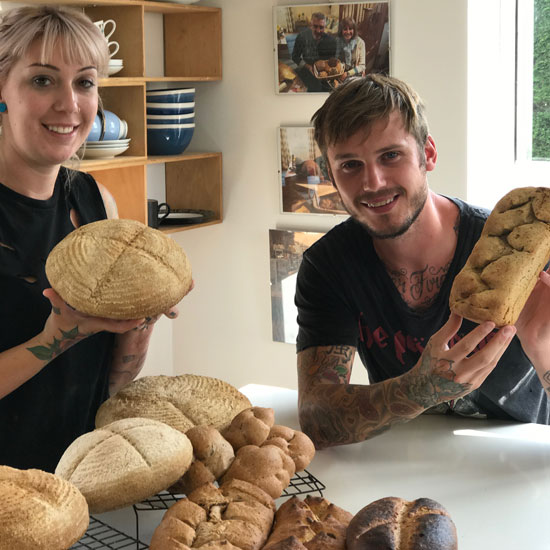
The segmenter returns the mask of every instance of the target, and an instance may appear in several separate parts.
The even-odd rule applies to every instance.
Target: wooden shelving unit
[[[135,219],[147,224],[147,164],[165,163],[166,200],[173,209],[194,209],[214,211],[214,218],[206,223],[183,226],[172,226],[162,230],[170,233],[219,223],[223,220],[222,201],[222,153],[192,153],[175,156],[147,157],[146,106],[147,82],[202,82],[217,81],[222,78],[221,9],[194,5],[140,0],[97,0],[91,1],[69,0],[56,3],[80,8],[93,20],[114,19],[118,25],[112,38],[121,44],[116,57],[124,59],[124,69],[115,75],[100,80],[100,93],[105,108],[114,112],[128,122],[128,135],[131,139],[131,146],[125,153],[112,159],[82,161],[80,168],[90,173],[111,191],[117,202],[120,217]],[[164,34],[164,77],[146,75],[145,56],[147,41],[144,30],[145,12],[162,13]],[[48,4],[49,0],[34,0],[25,4]]]

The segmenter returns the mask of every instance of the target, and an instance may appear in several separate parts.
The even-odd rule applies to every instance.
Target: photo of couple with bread
[[[175,320],[179,303],[194,286],[189,261],[179,246],[161,232],[132,220],[119,220],[115,201],[109,191],[85,172],[67,168],[87,136],[100,106],[98,80],[106,75],[109,54],[104,36],[85,14],[64,7],[39,5],[0,11],[0,277],[2,292],[0,351],[0,487],[43,483],[42,474],[62,485],[78,509],[64,544],[57,531],[55,544],[12,528],[0,503],[0,548],[67,548],[82,536],[90,512],[106,510],[136,502],[127,482],[118,478],[107,500],[90,491],[81,499],[79,464],[114,457],[111,440],[136,441],[154,474],[140,476],[146,493],[167,489],[193,464],[193,479],[183,479],[185,492],[203,491],[192,501],[182,500],[199,522],[207,516],[205,502],[256,502],[263,512],[247,516],[258,523],[258,536],[251,548],[264,548],[276,513],[273,503],[295,472],[305,469],[318,449],[364,441],[426,412],[541,424],[550,422],[550,275],[545,271],[550,257],[550,189],[530,187],[517,188],[502,198],[491,212],[433,191],[428,184],[428,173],[436,168],[437,152],[421,98],[409,85],[397,78],[375,74],[351,78],[331,93],[312,118],[316,139],[349,218],[332,229],[304,253],[296,286],[299,331],[297,341],[298,412],[302,432],[277,425],[271,411],[257,407],[226,381],[194,376],[138,378],[156,321],[163,315]],[[255,464],[272,461],[280,463],[285,483],[256,487],[248,476]],[[334,506],[336,547],[320,541],[318,548],[345,548],[346,528],[352,516]],[[432,500],[409,506],[437,509],[448,544],[429,548],[457,548],[453,524]],[[356,351],[368,372],[370,384],[349,383]],[[169,440],[177,459],[169,465],[158,448]],[[304,513],[294,498],[280,513],[292,517]],[[347,548],[355,550],[372,548],[353,539],[349,528]],[[308,507],[323,515],[315,498],[308,497]],[[403,505],[394,500],[383,503],[387,512]],[[272,538],[265,548],[288,548]],[[84,454],[106,443],[92,458]],[[155,548],[173,548],[165,542],[157,542]],[[168,529],[169,515],[157,537]],[[183,408],[196,423],[185,421]],[[223,548],[241,548],[229,542]]]

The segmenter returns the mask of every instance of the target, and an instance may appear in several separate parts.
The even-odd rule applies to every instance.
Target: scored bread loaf
[[[480,237],[463,268],[453,281],[449,302],[451,311],[475,322],[493,321],[497,327],[515,323],[537,281],[538,276],[550,258],[550,189],[542,187],[526,187],[513,190],[500,199],[486,221]]]
[[[187,257],[179,245],[166,235],[135,220],[121,219],[109,219],[86,224],[71,232],[53,248],[46,261],[46,275],[52,287],[66,303],[81,312],[95,316],[114,319],[138,319],[155,316],[165,312],[179,302],[191,288],[192,280],[191,267]]]
[[[309,465],[315,454],[315,448],[313,443],[309,437],[304,433],[286,426],[278,425],[273,425],[266,440],[262,445],[274,445],[282,449],[291,457],[295,464],[295,468],[296,472],[304,470]]]
[[[381,548],[388,550],[456,550],[458,546],[456,528],[447,510],[440,503],[428,498],[422,498],[412,501],[408,501],[395,497],[385,497],[369,504],[355,514],[348,527],[346,536],[347,550],[377,550]]]
[[[89,512],[85,498],[74,485],[55,475],[36,469],[22,470],[0,465],[0,550],[64,550],[69,548],[83,536],[89,524]]]
[[[338,507],[321,497],[316,497],[309,495],[302,501],[295,495],[283,503],[276,512],[274,527],[263,550],[346,550],[346,530],[352,518],[352,514]]]
[[[272,498],[258,487],[244,481],[234,480],[217,487],[211,483],[203,485],[169,508],[153,535],[150,546],[150,550],[188,550],[192,548],[211,549],[221,548],[227,550],[258,550],[263,547],[271,529],[275,511],[275,504]]]
[[[163,375],[142,377],[127,384],[100,406],[96,415],[96,426],[101,427],[121,418],[138,417],[149,418],[160,421],[184,433],[196,425],[211,425],[221,432],[239,412],[251,406],[247,397],[229,384],[219,379],[197,375],[186,374],[177,376],[167,376]]]
[[[66,449],[56,468],[56,474],[74,484],[82,493],[86,499],[91,513],[100,513],[131,505],[166,489],[181,477],[190,465],[192,458],[192,446],[186,435],[158,421],[142,418],[127,418],[112,423],[106,426],[84,434],[78,438]]]

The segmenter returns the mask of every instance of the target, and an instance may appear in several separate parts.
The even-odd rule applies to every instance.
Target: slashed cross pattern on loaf
[[[145,418],[126,418],[114,422],[102,428],[85,433],[74,441],[65,451],[56,467],[56,474],[74,484],[86,498],[91,513],[100,513],[131,505],[168,488],[187,470],[192,460],[192,446],[186,435],[163,423]]]
[[[171,239],[159,231],[134,220],[110,219],[84,225],[70,233],[53,248],[46,261],[46,274],[51,285],[65,302],[80,312],[96,316],[115,319],[138,319],[163,313],[178,303],[191,288],[192,277],[190,264],[183,250]]]
[[[450,295],[450,310],[474,322],[493,321],[497,327],[515,323],[536,283],[539,274],[549,260],[550,254],[550,189],[546,188],[527,187],[515,189],[503,197],[497,204],[486,222],[479,240],[474,247],[464,267],[454,280]]]

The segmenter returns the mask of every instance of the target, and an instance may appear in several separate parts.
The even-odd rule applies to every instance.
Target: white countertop
[[[546,426],[443,416],[427,415],[393,428],[387,432],[365,442],[318,451],[307,470],[326,486],[323,497],[354,514],[364,506],[378,498],[396,496],[411,500],[421,497],[433,498],[447,508],[457,527],[460,550],[550,550],[547,524],[550,511],[550,427]],[[299,429],[297,417],[297,391],[253,384],[240,388],[255,406],[273,407],[276,423]],[[135,537],[135,514],[131,508],[96,516]],[[147,545],[164,512],[139,512],[140,540]]]

